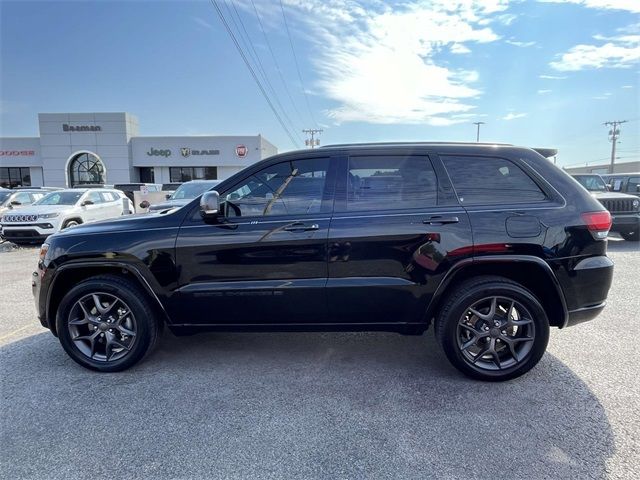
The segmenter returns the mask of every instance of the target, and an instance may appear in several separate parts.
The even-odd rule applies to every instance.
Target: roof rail
[[[322,146],[319,148],[335,148],[342,147],[365,146],[380,146],[403,145],[489,145],[512,146],[512,144],[495,142],[462,142],[440,141],[418,142],[420,141],[395,141],[393,142],[370,142],[354,143],[332,144]]]

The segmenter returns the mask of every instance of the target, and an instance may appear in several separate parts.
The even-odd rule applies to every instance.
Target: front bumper
[[[640,230],[640,213],[621,213],[619,214],[612,214],[612,226],[610,230],[616,232],[632,232]]]
[[[2,234],[5,239],[12,241],[16,241],[31,242],[42,241],[57,231],[56,225],[52,222],[48,222],[45,220],[35,223],[22,223],[18,224],[14,223],[8,223],[2,224]]]

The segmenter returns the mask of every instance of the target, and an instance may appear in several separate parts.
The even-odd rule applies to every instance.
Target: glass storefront
[[[192,180],[213,180],[217,179],[217,167],[170,167],[170,182],[184,182]]]
[[[0,167],[0,187],[7,188],[14,188],[20,186],[31,186],[30,167]]]

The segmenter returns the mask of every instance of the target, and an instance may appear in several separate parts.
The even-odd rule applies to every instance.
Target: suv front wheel
[[[106,372],[113,372],[125,370],[140,361],[155,346],[159,333],[159,326],[145,292],[130,280],[115,276],[108,275],[89,278],[71,289],[63,298],[57,312],[56,325],[60,343],[73,360],[86,368]]]
[[[521,285],[502,277],[479,277],[463,283],[448,295],[436,319],[435,330],[437,339],[451,363],[460,371],[473,378],[489,381],[499,381],[508,380],[524,374],[536,365],[546,350],[549,336],[549,326],[547,317],[543,307],[535,296]]]

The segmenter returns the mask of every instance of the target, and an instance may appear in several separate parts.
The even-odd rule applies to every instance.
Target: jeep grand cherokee
[[[166,213],[131,217],[78,227],[53,235],[43,247],[33,285],[39,319],[55,334],[71,358],[88,369],[117,372],[136,364],[152,349],[164,324],[176,334],[210,331],[389,331],[421,335],[432,324],[438,341],[451,363],[466,375],[485,380],[504,380],[524,374],[538,362],[546,350],[550,327],[562,328],[596,317],[604,307],[614,268],[606,253],[611,217],[600,203],[570,177],[533,149],[502,145],[434,143],[340,145],[281,154],[255,164],[224,181],[183,208]]]

